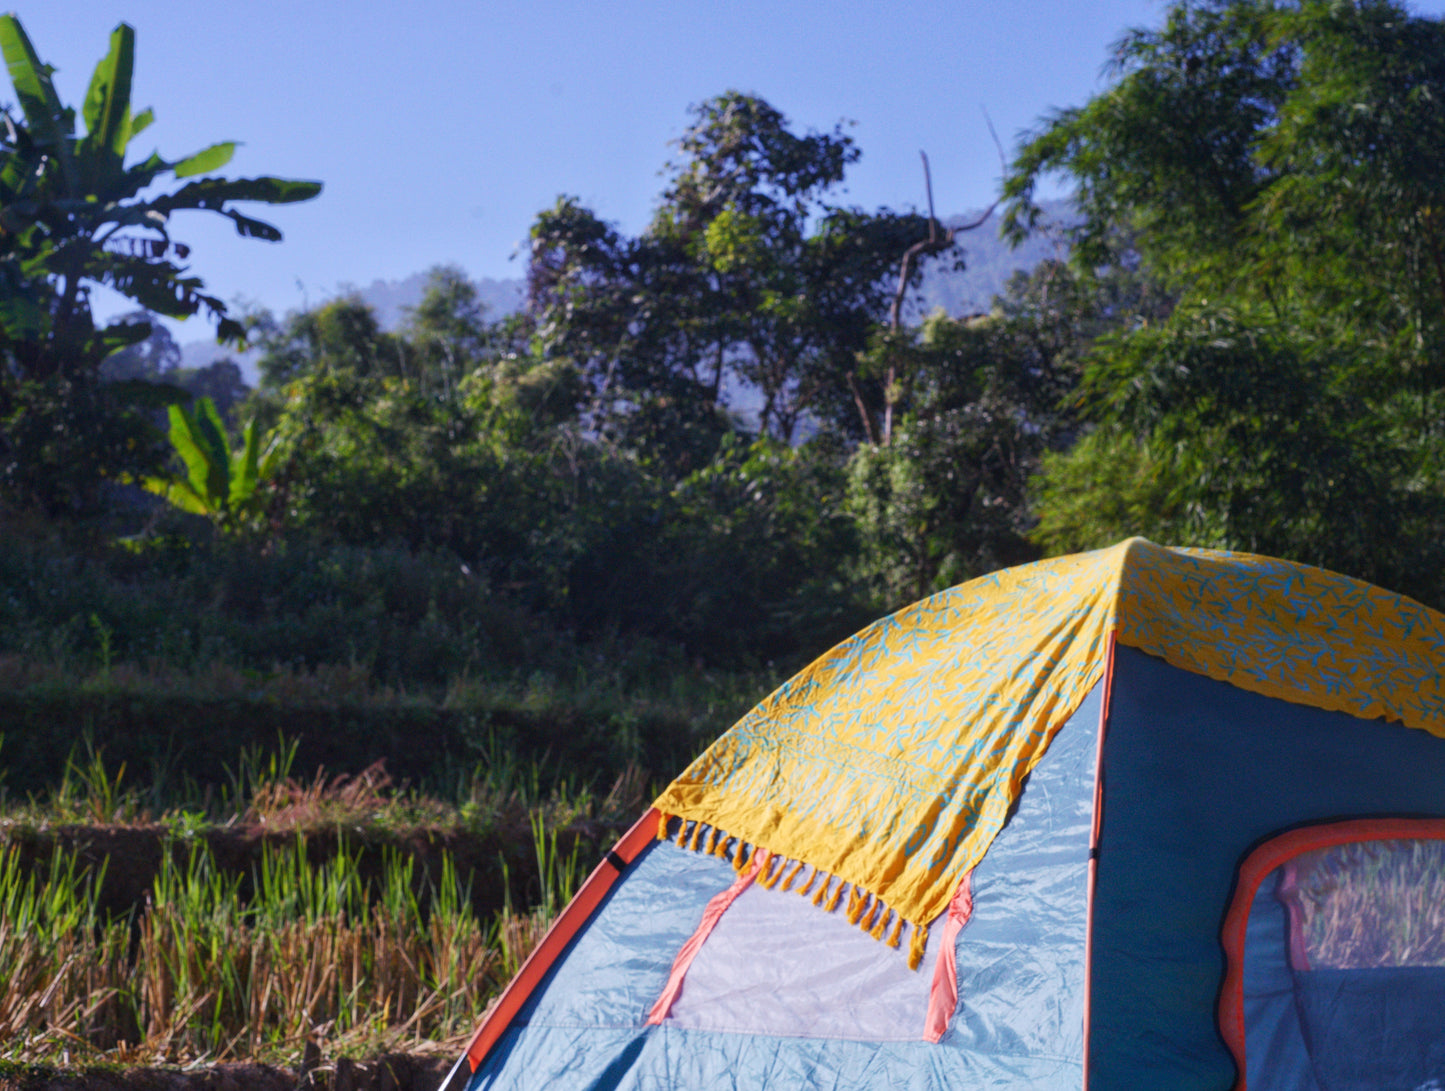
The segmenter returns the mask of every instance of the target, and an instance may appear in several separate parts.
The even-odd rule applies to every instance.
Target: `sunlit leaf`
[[[197,438],[195,417],[183,406],[171,405],[168,412],[171,425],[168,434],[171,443],[185,465],[190,493],[199,498],[209,495],[208,484],[212,467],[206,451]]]
[[[239,471],[234,473],[230,485],[229,503],[233,510],[239,508],[254,494],[259,478],[259,433],[256,420],[247,423],[243,431],[243,447]]]
[[[213,400],[209,397],[203,397],[198,400],[192,417],[193,437],[205,451],[208,462],[208,470],[206,480],[206,495],[224,506],[229,496],[231,472],[231,456],[228,437]]]
[[[223,142],[211,146],[174,164],[173,171],[176,178],[185,178],[219,169],[227,164],[231,159],[237,146],[236,142]]]
[[[196,493],[189,483],[177,479],[151,476],[141,479],[141,485],[143,489],[161,497],[177,508],[192,514],[203,515],[211,515],[211,510],[204,499]]]
[[[95,68],[83,108],[83,115],[87,129],[85,145],[92,156],[107,153],[118,170],[130,137],[130,101],[134,59],[134,29],[122,22],[112,32],[109,52]]]
[[[65,126],[66,112],[61,105],[50,77],[51,67],[41,63],[28,37],[14,14],[0,15],[0,50],[4,56],[8,70],[28,126],[41,143],[58,150],[73,129]]]

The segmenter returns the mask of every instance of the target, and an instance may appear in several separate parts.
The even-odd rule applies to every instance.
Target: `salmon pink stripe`
[[[768,865],[770,854],[767,849],[755,849],[752,860],[746,870],[741,873],[729,888],[714,896],[706,906],[701,922],[695,932],[684,944],[676,955],[666,986],[648,1014],[647,1025],[658,1025],[662,1023],[681,990],[683,981],[692,962],[725,911]]]
[[[963,877],[949,905],[945,924],[939,940],[939,949],[930,991],[924,1036],[927,1041],[937,1043],[945,1032],[956,1008],[958,997],[956,957],[956,941],[960,931],[970,918],[973,906],[970,869]]]

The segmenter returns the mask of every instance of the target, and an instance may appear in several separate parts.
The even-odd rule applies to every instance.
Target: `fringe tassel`
[[[860,913],[856,926],[866,933],[870,929],[872,922],[872,918],[878,907],[878,900],[874,898],[870,900],[868,896],[865,896],[865,904],[863,909]]]
[[[880,904],[881,912],[877,913],[877,919],[872,929],[869,930],[869,934],[874,940],[881,941],[883,937],[889,918],[893,914],[890,909]]]
[[[860,897],[856,910],[849,915],[849,922],[855,926],[866,927],[863,923],[872,903],[872,895],[864,891]]]
[[[928,936],[928,926],[913,923],[909,952],[909,970],[916,970],[920,964],[924,955]]]
[[[910,970],[917,970],[924,956],[929,933],[927,926],[907,921],[880,898],[812,864],[779,856],[770,856],[754,881],[767,889],[780,888],[810,898],[813,905],[831,914],[838,909],[846,892],[847,900],[844,912],[848,922],[893,949],[901,947],[905,925],[909,925],[908,962]],[[745,872],[761,850],[709,824],[694,820],[689,829],[689,819],[659,814],[657,840],[673,840],[681,848],[729,859],[736,872]],[[675,819],[679,822],[675,835],[671,835],[669,823]]]
[[[811,869],[807,877],[807,881],[798,889],[797,893],[801,896],[806,897],[816,881],[819,874],[819,869],[815,866],[810,866]]]
[[[892,931],[887,940],[887,945],[891,948],[896,949],[900,946],[901,933],[904,921],[901,915],[895,915],[895,922]]]

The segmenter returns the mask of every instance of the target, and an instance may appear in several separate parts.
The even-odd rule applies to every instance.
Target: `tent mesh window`
[[[1292,831],[1261,846],[1244,863],[1224,931],[1229,970],[1221,1001],[1221,1026],[1249,1091],[1331,1091],[1365,1088],[1399,1088],[1403,1091],[1445,1091],[1445,820],[1368,819]]]

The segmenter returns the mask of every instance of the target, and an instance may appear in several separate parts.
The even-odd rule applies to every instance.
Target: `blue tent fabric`
[[[1357,1088],[1435,1089],[1445,1085],[1445,966],[1409,966],[1360,969],[1320,969],[1296,972],[1296,988],[1300,1017],[1310,1048],[1310,1061],[1322,1091],[1353,1091]],[[1273,1091],[1274,1084],[1262,1083],[1259,1091]]]
[[[1093,1075],[1101,1087],[1162,1087],[1218,1091],[1234,1082],[1234,1063],[1217,1030],[1216,1003],[1224,971],[1220,927],[1240,859],[1251,846],[1294,826],[1333,819],[1388,815],[1445,815],[1445,743],[1426,732],[1267,698],[1174,667],[1143,653],[1121,647],[1116,650],[1110,712],[1103,753],[1104,798],[1094,920],[1090,1056]]]
[[[1296,1001],[1295,978],[1288,961],[1288,913],[1278,897],[1280,874],[1276,870],[1262,883],[1251,904],[1246,933],[1243,964],[1243,1000],[1247,1036],[1248,1086],[1259,1091],[1322,1091],[1311,1068]]]
[[[743,897],[725,915],[694,964],[706,970],[684,984],[678,1017],[647,1028],[646,1013],[664,986],[674,955],[694,930],[709,897],[731,884],[735,874],[728,861],[657,841],[633,863],[474,1075],[470,1091],[531,1088],[856,1088],[1031,1088],[1075,1091],[1081,1085],[1086,889],[1100,695],[1097,687],[1058,733],[1049,751],[1030,776],[1016,809],[974,876],[974,914],[957,941],[960,1010],[938,1045],[921,1040],[935,951],[928,950],[919,971],[902,970],[913,992],[898,984],[906,954],[870,939],[837,914],[829,916],[792,892],[752,888],[744,896],[753,905],[804,909],[814,922],[808,955],[825,966],[839,944],[850,943],[851,959],[872,958],[895,988],[876,998],[872,1016],[857,991],[832,998],[858,1027],[873,1027],[873,1037],[825,1037],[795,1020],[782,1025],[760,1004],[752,1024],[731,1030],[699,1029],[709,1016],[708,989],[735,994],[712,1005],[714,1017],[737,1020],[750,984],[759,984],[758,997],[777,984],[775,960],[750,949]],[[830,999],[784,992],[780,996],[804,1016],[814,1004],[813,1024],[835,1029],[839,1013],[825,1009]],[[779,919],[764,907],[755,917]]]
[[[1281,874],[1277,869],[1265,880],[1252,902],[1246,935],[1243,982],[1249,1088],[1253,1091],[1348,1091],[1397,1088],[1408,1091],[1445,1081],[1445,967],[1433,966],[1297,970],[1290,965],[1288,950],[1288,915],[1277,894]]]

